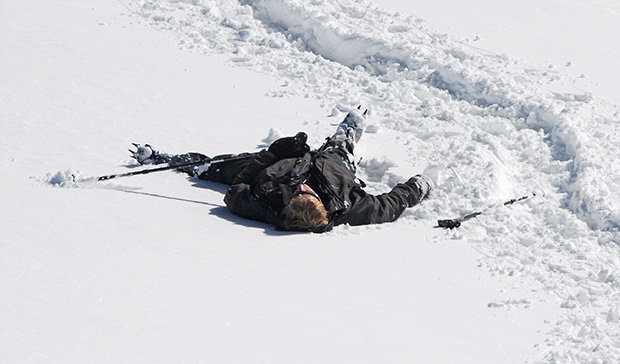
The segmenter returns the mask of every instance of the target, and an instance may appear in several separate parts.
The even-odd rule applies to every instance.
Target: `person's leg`
[[[172,156],[168,162],[170,165],[179,164],[184,164],[205,161],[204,165],[191,166],[178,168],[179,171],[186,173],[201,180],[222,183],[227,185],[231,185],[236,177],[250,162],[250,158],[243,158],[251,153],[232,154],[218,155],[211,158],[199,153],[191,152],[188,153]]]
[[[322,149],[322,153],[330,157],[344,162],[351,171],[355,174],[356,168],[354,153],[354,149],[355,145],[362,136],[365,124],[364,115],[357,110],[352,110],[338,126],[336,131],[332,137],[330,137]]]
[[[141,164],[145,165],[152,164],[154,165],[167,163],[172,166],[199,162],[204,161],[204,165],[180,167],[177,170],[202,180],[222,183],[230,185],[238,174],[249,162],[251,158],[232,159],[229,161],[220,162],[209,164],[210,160],[219,160],[226,159],[237,156],[242,157],[250,153],[244,153],[237,155],[220,155],[210,158],[203,154],[193,152],[175,155],[160,152],[156,149],[147,144],[143,145],[135,144],[137,151],[130,150],[133,157]]]
[[[194,174],[196,177],[202,180],[216,182],[231,185],[237,176],[250,162],[252,158],[244,158],[242,157],[251,155],[251,153],[243,153],[236,155],[220,155],[213,157],[213,160],[230,159],[230,160],[211,164],[206,170],[200,166],[195,169]]]
[[[168,156],[166,163],[172,166],[175,165],[180,165],[193,163],[197,163],[203,161],[206,163],[211,159],[204,154],[193,152],[182,154],[172,156]],[[187,166],[178,168],[177,170],[188,174],[191,176],[195,176],[195,171],[198,166]]]

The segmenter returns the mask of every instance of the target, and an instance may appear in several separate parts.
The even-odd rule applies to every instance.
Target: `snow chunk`
[[[62,187],[75,188],[79,187],[79,181],[84,179],[78,171],[65,170],[67,171],[60,171],[54,174],[48,173],[42,182],[48,183],[56,187]]]
[[[283,137],[284,136],[282,132],[277,129],[271,128],[267,137],[261,140],[266,146],[270,145],[275,141]]]

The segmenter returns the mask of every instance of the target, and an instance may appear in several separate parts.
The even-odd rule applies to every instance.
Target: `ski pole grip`
[[[454,228],[458,228],[461,224],[461,222],[457,220],[447,219],[445,220],[438,220],[438,226],[440,227],[452,229]]]

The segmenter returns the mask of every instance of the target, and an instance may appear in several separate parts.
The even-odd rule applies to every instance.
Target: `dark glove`
[[[289,158],[302,157],[306,153],[310,151],[310,147],[306,144],[307,138],[307,134],[303,132],[299,132],[293,137],[289,137],[281,138],[273,142],[267,150],[272,153],[281,159]]]

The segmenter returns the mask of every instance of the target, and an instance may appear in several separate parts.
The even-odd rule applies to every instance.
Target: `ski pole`
[[[246,154],[227,156],[223,158],[216,158],[209,160],[204,160],[185,163],[175,164],[157,168],[149,169],[124,173],[109,175],[102,176],[94,178],[97,181],[104,181],[118,178],[151,173],[181,168],[186,167],[202,165],[210,165],[218,163],[248,159],[255,155],[257,153],[250,153]]]
[[[458,228],[462,222],[469,220],[476,217],[485,211],[478,211],[452,219],[438,220],[438,227],[449,228],[449,229]],[[537,196],[537,193],[533,192],[529,194],[518,198],[509,200],[503,203],[504,206],[512,204],[533,197]],[[544,196],[544,192],[542,195]]]

